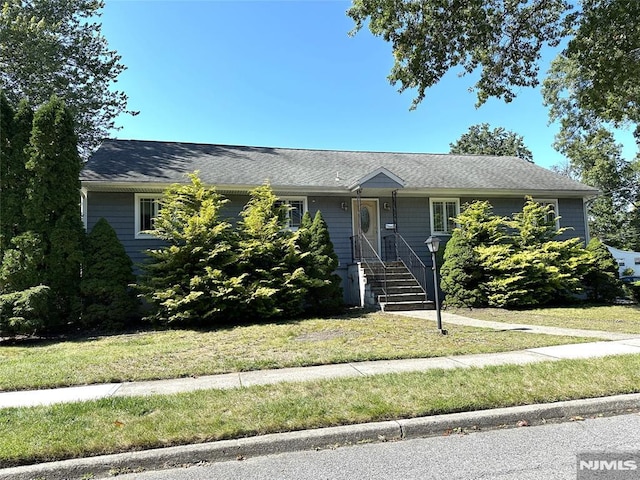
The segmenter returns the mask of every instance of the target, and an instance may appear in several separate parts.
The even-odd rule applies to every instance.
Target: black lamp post
[[[441,334],[446,335],[447,331],[442,328],[441,312],[439,298],[439,292],[437,275],[437,271],[436,254],[439,248],[440,242],[439,237],[435,236],[431,236],[424,242],[431,253],[432,259],[432,266],[434,282],[435,303],[436,307],[437,323],[437,328]]]

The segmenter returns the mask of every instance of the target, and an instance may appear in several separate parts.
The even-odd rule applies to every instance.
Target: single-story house
[[[290,228],[296,229],[303,212],[321,210],[340,262],[337,272],[343,280],[346,301],[351,304],[392,301],[388,298],[372,297],[370,290],[374,283],[384,283],[381,294],[391,288],[392,280],[376,278],[375,265],[392,261],[409,267],[428,298],[433,290],[430,255],[425,244],[427,237],[437,236],[446,241],[455,226],[451,219],[457,215],[464,204],[476,200],[490,200],[496,214],[509,215],[522,209],[526,196],[553,205],[561,227],[572,227],[563,235],[589,240],[585,201],[597,194],[596,190],[520,158],[479,155],[404,153],[299,149],[129,140],[106,140],[88,161],[81,175],[82,188],[83,220],[88,231],[102,216],[112,225],[129,255],[137,264],[145,259],[144,250],[160,246],[158,240],[142,232],[149,229],[164,189],[174,183],[188,183],[187,174],[198,171],[203,182],[212,186],[230,200],[226,212],[230,218],[237,216],[247,201],[250,189],[268,182],[280,199],[293,207],[288,222]],[[406,288],[404,297],[408,302],[411,289]],[[365,266],[370,267],[367,281]]]

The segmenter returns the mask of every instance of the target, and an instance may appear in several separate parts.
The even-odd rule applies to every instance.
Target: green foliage
[[[424,99],[426,89],[438,83],[449,70],[460,66],[463,74],[471,74],[480,69],[479,78],[475,86],[478,97],[478,105],[482,104],[490,97],[504,98],[509,103],[520,87],[537,85],[541,51],[544,46],[556,46],[570,31],[576,16],[568,14],[572,3],[566,0],[532,0],[528,2],[496,0],[445,2],[438,0],[425,0],[418,2],[410,0],[352,0],[352,5],[347,13],[355,22],[354,34],[366,24],[373,35],[378,36],[391,43],[394,63],[388,80],[393,84],[400,83],[400,91],[416,89],[416,96],[413,102],[413,108]]]
[[[326,315],[340,312],[344,306],[341,279],[335,272],[339,262],[329,235],[329,231],[320,211],[318,210],[315,215],[312,223],[309,227],[310,215],[306,212],[307,220],[303,219],[299,234],[298,243],[303,256],[307,252],[305,259],[303,263],[306,274],[309,278],[308,287],[306,311],[313,315]],[[309,232],[310,241],[307,248],[303,247],[304,241],[299,238],[305,236],[305,229]]]
[[[25,167],[26,159],[25,148],[28,144],[32,126],[33,112],[25,101],[20,102],[16,112],[10,105],[3,92],[0,91],[0,198],[1,213],[0,218],[0,260],[4,250],[9,247],[12,238],[24,231],[25,225],[23,210],[23,205],[26,195],[27,175]]]
[[[51,303],[49,297],[51,293],[49,286],[39,285],[24,290],[0,295],[0,335],[5,336],[11,336],[19,334],[31,335],[46,327],[49,307]]]
[[[481,286],[490,306],[505,307],[527,307],[572,301],[582,290],[582,279],[589,258],[581,244],[581,239],[571,239],[564,241],[546,241],[521,247],[513,243],[478,247],[477,252],[484,270],[489,280]]]
[[[543,205],[536,202],[530,197],[526,197],[526,202],[521,212],[514,213],[512,220],[506,222],[507,226],[511,228],[514,233],[511,236],[511,241],[521,248],[531,247],[535,247],[543,243],[550,241],[557,236],[563,233],[567,229],[557,229],[556,219],[554,208],[551,204]]]
[[[513,132],[508,131],[501,127],[490,130],[490,126],[486,123],[476,125],[472,125],[467,133],[463,134],[456,142],[450,144],[450,153],[484,155],[515,156],[533,162],[533,153],[525,146],[523,137]]]
[[[81,308],[80,294],[81,268],[83,261],[84,242],[86,237],[79,213],[76,214],[72,212],[65,215],[57,220],[49,236],[49,250],[46,258],[47,276],[48,284],[52,289],[53,307],[51,318],[57,316],[61,324],[69,322],[75,322],[80,318]]]
[[[195,173],[188,185],[173,185],[166,191],[159,215],[154,224],[153,235],[167,242],[167,247],[148,251],[149,262],[144,265],[145,273],[141,278],[139,287],[144,297],[152,306],[152,311],[148,318],[162,323],[200,325],[211,324],[226,317],[238,281],[230,277],[229,268],[237,262],[236,250],[237,240],[230,223],[220,219],[220,209],[228,202],[212,188],[205,187]]]
[[[86,326],[112,327],[121,325],[125,321],[136,317],[138,305],[131,285],[136,281],[132,268],[132,262],[118,238],[115,231],[103,217],[93,227],[86,240],[81,289],[83,303],[82,324]]]
[[[84,232],[80,217],[79,194],[80,188],[79,173],[83,165],[77,151],[73,115],[61,100],[53,96],[49,102],[39,108],[33,116],[31,132],[27,146],[23,150],[27,159],[24,172],[17,167],[11,169],[16,178],[27,178],[23,185],[17,186],[12,195],[19,194],[23,213],[13,212],[16,218],[10,220],[14,224],[17,218],[21,223],[10,243],[12,248],[4,250],[0,270],[0,288],[3,293],[19,292],[41,284],[51,288],[48,297],[51,301],[46,321],[48,328],[75,322],[80,316],[79,290]],[[25,125],[31,117],[30,110],[22,103],[15,117],[16,133],[14,137],[16,147],[25,143]]]
[[[73,116],[62,100],[53,96],[50,101],[38,109],[34,115],[30,141],[27,147],[28,160],[26,166],[29,178],[27,186],[27,200],[24,209],[27,224],[30,229],[44,233],[49,233],[60,218],[67,214],[74,214],[80,219],[79,194],[81,186],[79,176],[82,166],[82,162],[77,152],[77,138],[75,134]]]
[[[213,325],[224,322],[237,322],[295,316],[307,312],[333,313],[342,307],[342,295],[339,277],[333,273],[338,264],[326,225],[319,211],[313,221],[308,213],[303,216],[301,228],[296,232],[287,231],[284,226],[288,206],[280,203],[269,185],[260,186],[252,191],[236,228],[219,218],[220,210],[227,200],[202,184],[195,173],[189,185],[174,185],[166,192],[159,215],[154,224],[153,234],[167,243],[164,248],[148,251],[149,261],[144,267],[145,273],[140,282],[140,290],[153,309],[148,319],[170,324]]]
[[[3,0],[0,18],[0,37],[3,41],[0,56],[0,89],[6,92],[10,100],[15,104],[22,98],[27,98],[32,105],[39,106],[47,102],[53,94],[59,95],[76,114],[80,147],[85,157],[106,137],[114,125],[114,119],[126,109],[127,95],[112,88],[118,76],[125,68],[120,62],[120,56],[114,50],[109,50],[107,42],[101,32],[101,25],[97,20],[104,5],[103,0]]]
[[[508,219],[494,215],[489,202],[475,202],[467,206],[456,220],[459,226],[455,229],[445,251],[445,261],[442,268],[442,288],[446,295],[447,305],[473,307],[489,306],[504,307],[526,307],[573,300],[583,290],[583,279],[592,264],[591,255],[582,247],[581,240],[576,238],[563,241],[554,240],[563,230],[556,230],[554,217],[550,206],[539,204],[528,198],[522,210]]]
[[[2,260],[2,264],[0,268],[0,293],[5,293],[18,292],[43,283],[46,279],[44,273],[46,269],[45,256],[45,245],[41,236],[35,232],[29,231],[12,238],[11,242],[12,248],[5,250]]]
[[[284,213],[288,206],[277,204],[277,198],[269,185],[265,184],[251,191],[249,201],[241,213],[242,220],[237,224],[240,237],[236,278],[239,296],[239,306],[233,311],[247,318],[264,318],[299,315],[303,312],[308,278],[300,262],[300,252],[297,245],[297,233],[284,230]]]
[[[504,219],[493,214],[491,204],[486,201],[479,201],[464,206],[463,210],[456,220],[458,227],[454,229],[452,236],[446,245],[444,253],[444,261],[441,268],[441,287],[446,296],[447,305],[457,307],[479,307],[488,304],[480,287],[485,280],[481,265],[475,252],[475,248],[486,243],[493,244],[505,236],[505,230]]]
[[[354,34],[367,24],[372,34],[391,43],[394,62],[389,79],[392,84],[400,83],[400,91],[416,88],[413,108],[424,99],[426,90],[440,81],[448,71],[458,68],[462,75],[478,73],[475,87],[479,106],[492,96],[510,102],[521,87],[538,85],[541,51],[548,46],[554,47],[564,40],[570,41],[554,63],[550,77],[556,77],[557,63],[565,61],[572,63],[570,87],[561,95],[569,104],[593,117],[616,123],[630,120],[636,123],[640,115],[638,100],[640,96],[640,64],[638,57],[640,38],[637,21],[640,16],[640,2],[625,0],[581,0],[577,9],[575,3],[567,0],[541,0],[519,1],[490,0],[458,2],[435,0],[414,1],[410,0],[353,0],[348,15],[355,21]]]
[[[595,302],[610,303],[614,303],[617,297],[622,296],[621,283],[618,279],[618,266],[615,259],[607,247],[599,239],[595,238],[589,242],[586,248],[591,257],[588,270],[585,276],[584,282],[587,289],[588,298]]]
[[[592,234],[615,248],[634,250],[640,249],[640,215],[637,210],[640,205],[640,160],[628,161],[622,157],[622,146],[616,142],[613,133],[604,127],[594,128],[593,124],[585,125],[574,125],[567,122],[579,121],[571,117],[562,123],[563,127],[556,139],[555,147],[569,158],[571,170],[581,181],[600,190],[602,194],[588,202],[589,224]]]
[[[446,295],[446,305],[453,307],[480,307],[487,304],[480,288],[483,274],[473,248],[469,241],[455,229],[445,248],[444,259],[441,269],[441,289]]]
[[[627,287],[631,294],[632,299],[637,303],[640,303],[640,282],[637,282],[627,285]]]
[[[582,0],[582,16],[574,37],[569,43],[564,54],[577,63],[577,75],[580,81],[574,84],[575,90],[570,94],[581,110],[593,112],[595,116],[614,123],[630,120],[636,123],[640,120],[640,106],[638,102],[640,98],[640,62],[638,62],[638,49],[640,45],[640,31],[637,27],[640,16],[640,3],[635,1],[619,0]]]
[[[29,157],[26,166],[28,176],[27,197],[24,203],[24,211],[27,228],[41,236],[45,259],[42,283],[51,287],[52,308],[49,317],[52,326],[77,321],[80,313],[80,278],[83,244],[85,235],[81,220],[80,206],[78,199],[80,188],[79,174],[83,165],[77,150],[77,138],[74,131],[74,121],[72,113],[61,100],[53,96],[50,101],[39,108],[34,115],[30,140],[26,150]]]
[[[635,270],[631,267],[628,267],[624,269],[621,275],[624,276],[632,276],[635,274]]]

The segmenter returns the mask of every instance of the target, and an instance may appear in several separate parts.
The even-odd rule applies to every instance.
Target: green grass
[[[99,383],[174,378],[241,371],[385,359],[414,358],[509,351],[542,346],[589,341],[593,339],[530,334],[518,332],[499,332],[488,329],[454,326],[448,326],[449,336],[441,336],[432,321],[378,313],[367,313],[328,319],[314,319],[228,328],[212,331],[177,330],[140,332],[132,334],[79,338],[67,340],[0,344],[0,390],[18,390]]]
[[[69,458],[224,439],[295,430],[510,406],[636,392],[640,391],[640,354],[589,360],[571,360],[524,365],[514,365],[374,376],[361,379],[345,379],[271,385],[229,390],[209,390],[165,396],[113,398],[83,403],[27,408],[0,409],[0,467]]]
[[[640,305],[616,305],[614,306],[592,306],[576,307],[546,308],[526,310],[511,310],[491,308],[483,309],[450,309],[449,312],[477,319],[511,323],[552,326],[559,327],[627,333],[640,333]]]

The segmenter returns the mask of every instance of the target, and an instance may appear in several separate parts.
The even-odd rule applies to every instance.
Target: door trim
[[[372,245],[376,248],[376,253],[381,256],[381,233],[379,199],[377,198],[367,198],[361,197],[360,200],[362,202],[375,202],[375,206],[376,212],[375,212],[377,228],[376,241],[377,245]],[[358,206],[358,198],[352,198],[352,230],[354,238],[358,233],[357,229],[358,221],[356,215],[359,215]]]

